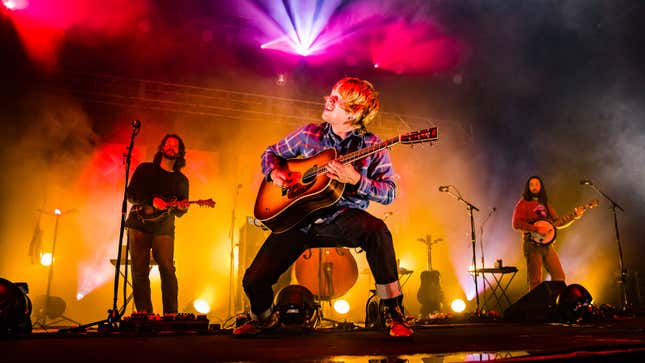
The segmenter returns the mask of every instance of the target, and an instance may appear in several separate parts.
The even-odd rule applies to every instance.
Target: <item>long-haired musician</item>
[[[359,247],[366,252],[366,257],[376,282],[376,292],[388,308],[388,332],[391,337],[409,337],[414,333],[406,324],[402,310],[402,292],[399,282],[396,258],[391,234],[384,222],[365,211],[370,201],[387,204],[394,200],[396,187],[391,161],[387,150],[383,150],[350,164],[343,164],[335,160],[327,166],[329,178],[347,185],[338,203],[317,213],[284,233],[272,233],[266,240],[244,275],[243,286],[251,304],[252,319],[234,330],[234,336],[253,336],[272,328],[277,324],[277,319],[272,310],[273,293],[271,287],[279,277],[308,247]],[[376,90],[370,82],[352,77],[346,77],[337,82],[325,100],[325,106],[322,115],[323,122],[318,124],[311,123],[292,132],[287,137],[268,147],[262,155],[262,170],[268,181],[278,186],[291,185],[293,177],[285,165],[285,160],[300,157],[310,157],[326,149],[334,148],[341,155],[379,143],[380,139],[365,128],[376,116],[380,107]]]
[[[174,314],[178,312],[178,284],[175,272],[174,259],[174,220],[187,212],[188,204],[169,205],[169,201],[184,201],[188,200],[189,186],[188,178],[179,171],[186,165],[184,141],[178,135],[168,134],[162,139],[152,162],[145,162],[138,165],[127,188],[127,200],[133,204],[127,220],[129,251],[132,259],[133,293],[135,305],[138,312],[153,313],[149,278],[150,264],[150,250],[158,265],[161,281],[163,309],[164,314]]]
[[[542,235],[548,234],[555,225],[559,229],[568,227],[573,221],[566,222],[560,218],[548,200],[546,189],[542,180],[539,176],[531,176],[526,182],[522,196],[515,206],[512,221],[513,228],[522,231],[522,245],[527,267],[527,276],[529,289],[533,289],[542,282],[542,272],[543,266],[551,276],[551,281],[565,281],[565,274],[558,255],[552,244],[543,245],[533,242],[531,233],[536,232]],[[533,225],[537,220],[549,220],[553,225]],[[582,210],[576,208],[575,213],[578,218],[582,215]]]

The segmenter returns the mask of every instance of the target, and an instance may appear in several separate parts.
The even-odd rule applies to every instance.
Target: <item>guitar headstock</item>
[[[437,127],[430,128],[411,132],[399,136],[400,142],[403,144],[413,144],[434,141],[438,140],[438,131]]]
[[[212,198],[210,198],[206,200],[200,200],[193,202],[196,204],[200,206],[201,207],[214,207],[216,203]]]

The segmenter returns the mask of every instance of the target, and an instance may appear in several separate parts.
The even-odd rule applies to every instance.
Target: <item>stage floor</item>
[[[489,360],[516,361],[536,360],[590,362],[645,361],[645,317],[638,317],[634,319],[575,325],[553,324],[522,324],[497,321],[489,322],[472,322],[416,326],[416,334],[412,340],[393,341],[381,331],[359,329],[351,331],[335,329],[322,329],[306,334],[282,331],[252,339],[235,339],[226,332],[202,334],[126,335],[102,335],[92,332],[79,335],[62,335],[55,333],[35,333],[29,338],[0,340],[0,362],[177,362],[189,361],[212,362],[218,361],[245,362],[366,362],[456,362]]]

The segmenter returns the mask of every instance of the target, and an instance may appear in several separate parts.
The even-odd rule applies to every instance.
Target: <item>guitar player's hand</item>
[[[346,184],[356,185],[360,180],[361,176],[359,172],[350,164],[343,164],[335,160],[333,160],[327,164],[327,174],[330,178]]]
[[[179,210],[180,211],[185,212],[187,211],[189,206],[190,206],[190,202],[187,200],[183,200],[178,202],[175,208]]]
[[[573,218],[577,219],[581,218],[584,212],[584,209],[579,207],[577,207],[574,209],[575,217]]]
[[[277,168],[272,170],[270,174],[271,181],[275,184],[280,187],[287,186],[293,184],[293,180],[292,173],[287,169]]]

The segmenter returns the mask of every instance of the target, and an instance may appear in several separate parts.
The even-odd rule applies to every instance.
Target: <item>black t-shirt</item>
[[[151,206],[154,197],[160,197],[167,201],[175,200],[179,201],[188,199],[189,187],[189,182],[185,175],[178,171],[173,172],[169,172],[165,170],[158,165],[150,162],[146,162],[140,164],[136,169],[127,188],[127,199],[133,206],[126,222],[127,227],[155,234],[174,234],[174,217],[183,215],[184,212],[174,209],[165,217],[153,222],[144,222],[138,217],[138,213],[134,210],[139,206]]]

